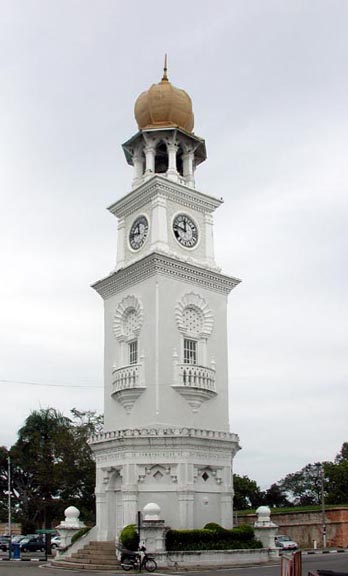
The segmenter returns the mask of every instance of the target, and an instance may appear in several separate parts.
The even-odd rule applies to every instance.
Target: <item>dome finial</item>
[[[165,52],[164,66],[163,70],[163,74],[162,81],[168,81],[167,70],[167,55]]]

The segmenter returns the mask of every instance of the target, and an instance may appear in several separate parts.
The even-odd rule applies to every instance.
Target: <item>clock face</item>
[[[147,236],[149,227],[147,218],[144,216],[139,216],[133,223],[130,230],[129,235],[129,244],[133,250],[137,250],[141,248],[145,241]]]
[[[187,248],[193,248],[197,244],[198,240],[198,230],[196,225],[192,219],[188,216],[184,214],[180,214],[175,217],[173,224],[173,229],[174,235],[177,241],[183,246]]]

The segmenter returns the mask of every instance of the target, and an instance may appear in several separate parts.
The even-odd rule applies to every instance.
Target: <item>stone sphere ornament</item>
[[[64,513],[65,517],[65,522],[63,523],[67,526],[75,527],[75,526],[79,527],[80,525],[79,519],[80,513],[79,509],[78,509],[74,506],[69,506],[69,507],[65,509]]]
[[[256,513],[258,516],[258,521],[265,522],[269,522],[270,520],[271,511],[269,507],[267,506],[261,506],[257,508]]]
[[[147,521],[151,521],[156,520],[154,521],[160,520],[160,516],[161,508],[155,503],[149,503],[143,508],[144,520]]]

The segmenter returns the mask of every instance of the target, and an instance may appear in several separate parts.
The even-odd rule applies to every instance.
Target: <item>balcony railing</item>
[[[113,370],[112,375],[112,387],[113,385],[112,395],[125,409],[129,413],[138,397],[142,394],[145,389],[143,382],[143,377],[142,364],[135,364]]]
[[[141,364],[135,364],[113,370],[113,392],[115,392],[129,388],[137,387],[140,383],[140,378]]]
[[[176,364],[175,375],[175,381],[172,387],[181,395],[182,395],[189,404],[193,412],[197,412],[199,409],[202,403],[215,397],[217,394],[215,386],[215,370],[206,367],[188,364]]]
[[[215,392],[215,370],[209,368],[196,365],[186,364],[180,364],[177,366],[178,370],[178,380],[175,385],[184,386],[198,388]]]

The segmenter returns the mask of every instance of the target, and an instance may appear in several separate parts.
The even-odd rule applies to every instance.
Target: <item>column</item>
[[[195,184],[193,170],[193,166],[194,152],[192,151],[187,151],[183,156],[183,174],[185,181],[187,185],[193,188],[195,187]]]
[[[143,154],[142,149],[139,149],[135,150],[133,156],[134,174],[133,185],[132,183],[133,188],[137,187],[139,185],[143,182]]]
[[[147,179],[151,177],[155,172],[155,146],[152,144],[147,144],[144,149],[146,161],[145,175],[145,179]]]
[[[95,491],[96,501],[96,526],[98,527],[97,540],[107,540],[107,528],[108,516],[106,508],[106,491],[105,493],[106,486],[105,477],[106,473],[104,469],[99,466],[98,459],[98,455],[96,455],[96,487]]]
[[[178,181],[178,175],[176,163],[176,156],[178,148],[178,144],[172,142],[171,143],[167,143],[168,157],[168,166],[167,175],[168,179],[175,181]]]
[[[107,540],[107,514],[105,514],[106,502],[106,496],[105,492],[95,491],[96,503],[96,525],[98,529],[97,539],[100,541]]]

